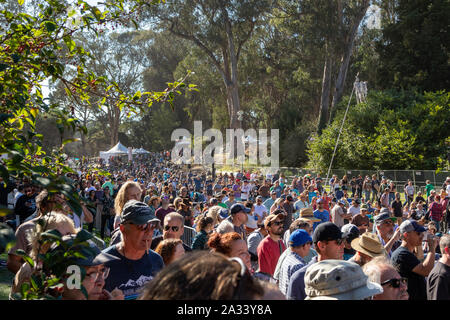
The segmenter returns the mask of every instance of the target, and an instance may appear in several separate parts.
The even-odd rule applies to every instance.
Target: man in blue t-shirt
[[[105,289],[111,291],[117,288],[121,290],[125,296],[125,300],[136,299],[140,293],[145,284],[149,281],[163,268],[164,264],[160,255],[150,249],[154,229],[159,227],[160,221],[152,214],[150,209],[145,203],[134,200],[130,200],[125,205],[120,217],[120,229],[122,236],[121,242],[105,249],[104,252],[119,258],[119,260],[109,262],[104,265],[110,269],[109,275],[105,280]]]
[[[313,224],[313,228],[315,231],[315,229],[320,223],[329,222],[330,220],[330,216],[328,211],[324,209],[324,204],[323,199],[319,199],[316,203],[318,207],[314,212],[314,217],[321,220],[321,222],[316,222]]]

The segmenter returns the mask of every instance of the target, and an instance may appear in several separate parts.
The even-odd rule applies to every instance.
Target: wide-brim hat
[[[351,242],[351,247],[357,251],[365,254],[373,258],[380,256],[385,255],[385,250],[378,237],[375,233],[366,232]]]
[[[285,215],[282,213],[278,213],[280,214],[271,214],[266,217],[264,221],[264,227],[267,228],[269,223],[270,223],[278,218],[282,220],[283,220],[285,219]]]
[[[300,210],[299,217],[310,221],[313,222],[320,222],[321,220],[315,217],[314,217],[312,208],[304,208]]]
[[[305,276],[305,292],[307,295],[306,300],[361,300],[374,295],[382,293],[383,289],[380,284],[369,281],[367,276],[359,265],[353,262],[342,260],[326,259],[311,265],[307,270]]]

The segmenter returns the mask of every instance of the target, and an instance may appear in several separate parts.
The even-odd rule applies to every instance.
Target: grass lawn
[[[0,300],[8,300],[8,298],[10,291],[13,278],[13,274],[9,271],[3,263],[0,266]],[[6,264],[7,256],[7,254],[1,254],[0,256],[0,260]]]

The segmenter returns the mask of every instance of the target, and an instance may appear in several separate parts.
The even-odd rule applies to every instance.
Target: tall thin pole
[[[333,153],[329,168],[327,173],[327,177],[326,178],[325,183],[329,183],[328,179],[332,166],[332,165],[335,155],[339,141],[342,130],[345,122],[348,111],[351,101],[353,93],[355,89],[355,85],[353,85],[350,98],[348,102],[348,103],[344,116],[341,126],[338,136]],[[355,82],[358,77],[359,73],[356,76]]]

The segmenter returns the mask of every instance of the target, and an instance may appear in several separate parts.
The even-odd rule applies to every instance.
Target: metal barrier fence
[[[450,176],[450,171],[441,171],[437,172],[433,170],[378,170],[336,169],[332,169],[329,178],[330,180],[334,174],[340,179],[345,175],[347,175],[349,181],[353,176],[357,177],[360,174],[363,178],[368,174],[371,178],[374,173],[380,181],[382,177],[383,177],[394,182],[398,187],[402,187],[398,191],[403,190],[403,185],[407,183],[408,179],[412,181],[416,191],[423,191],[428,179],[438,191],[445,182],[446,178]],[[293,178],[309,174],[313,177],[317,177],[317,171],[305,168],[286,167],[274,168],[270,167],[242,166],[235,165],[233,166],[227,166],[223,167],[223,171],[220,167],[216,169],[219,172],[236,172],[239,170],[245,170],[258,171],[265,175],[270,172],[272,174],[278,171],[281,175],[282,174],[291,182]],[[328,181],[326,181],[326,174],[321,173],[320,175],[325,185],[328,185]]]

